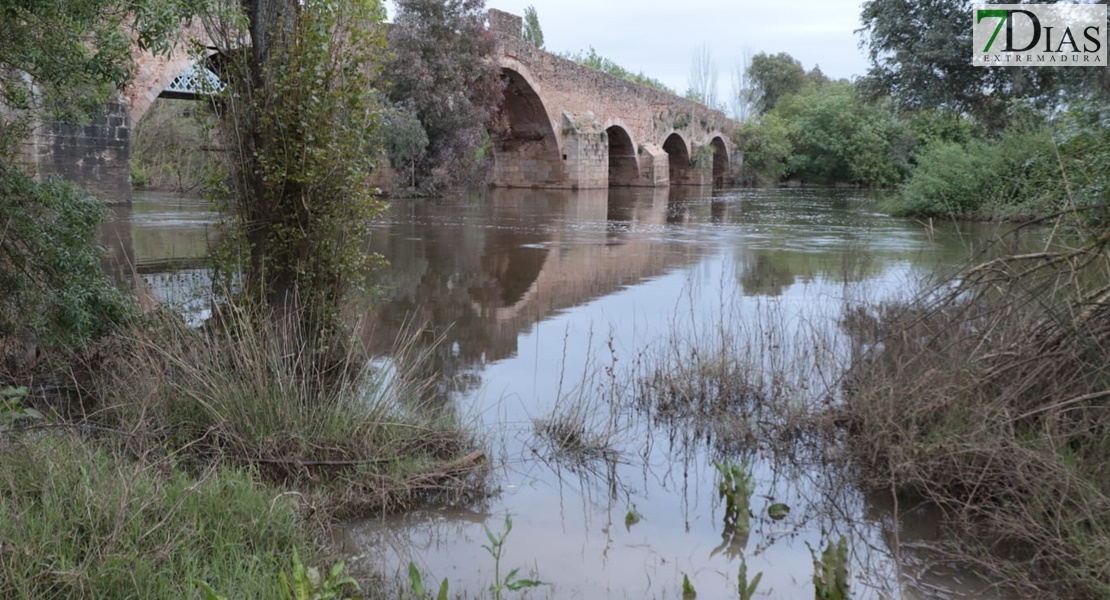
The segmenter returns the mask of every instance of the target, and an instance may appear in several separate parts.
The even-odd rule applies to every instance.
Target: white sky
[[[835,79],[864,75],[868,66],[857,36],[861,0],[796,0],[789,2],[746,0],[518,0],[486,0],[487,6],[520,15],[528,5],[535,6],[545,38],[545,49],[554,52],[576,52],[593,46],[599,54],[634,72],[642,71],[682,93],[687,89],[691,62],[696,49],[704,43],[708,44],[718,71],[718,98],[728,97],[735,63],[742,59],[744,51],[775,53],[786,52],[800,61],[808,71],[817,63],[827,76]],[[392,16],[392,3],[386,3]]]

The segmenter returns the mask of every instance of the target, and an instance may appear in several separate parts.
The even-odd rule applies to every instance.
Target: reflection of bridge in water
[[[374,350],[385,351],[395,341],[403,322],[426,326],[426,343],[442,335],[434,366],[450,377],[481,363],[515,355],[519,334],[552,315],[697,261],[704,252],[704,247],[667,238],[664,231],[669,220],[682,213],[681,202],[699,189],[614,189],[571,192],[548,190],[493,190],[481,205],[447,207],[431,203],[405,204],[394,209],[408,212],[372,237],[372,249],[388,257],[392,263],[374,276],[373,283],[381,291],[376,305],[368,308],[372,316],[367,336]]]
[[[443,335],[433,366],[450,376],[481,362],[501,359],[515,354],[518,335],[545,318],[698,260],[705,248],[667,237],[665,228],[686,218],[686,201],[708,192],[708,188],[619,188],[577,191],[494,189],[476,203],[397,200],[386,220],[371,236],[370,249],[387,257],[390,264],[374,273],[368,282],[373,294],[362,305],[368,315],[365,337],[375,352],[388,353],[406,323],[428,327],[426,343]],[[208,308],[209,277],[206,256],[214,219],[205,203],[155,197],[115,208],[116,216],[102,231],[101,240],[108,250],[105,267],[117,282],[132,289],[146,307],[162,301],[186,312],[187,320],[194,323]]]

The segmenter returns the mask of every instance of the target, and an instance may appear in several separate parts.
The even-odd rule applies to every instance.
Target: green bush
[[[5,290],[0,299],[0,339],[29,331],[43,344],[49,346],[78,347],[133,316],[134,301],[112,286],[102,270],[95,241],[98,227],[104,215],[104,208],[99,201],[71,184],[60,181],[36,182],[13,166],[0,161],[0,289]]]
[[[972,140],[966,143],[940,142],[929,145],[918,157],[918,165],[902,189],[900,198],[889,207],[894,215],[942,216],[949,215],[967,216],[984,215],[1017,217],[1048,212],[1055,209],[1063,198],[1063,187],[1050,133],[1044,128],[1010,130],[993,140]]]
[[[901,181],[909,168],[910,134],[886,104],[866,102],[858,96],[854,87],[849,82],[836,82],[818,87],[811,87],[799,94],[785,96],[778,103],[773,112],[790,124],[790,137],[794,152],[787,162],[788,176],[814,183],[850,183],[871,186],[893,185]]]
[[[769,113],[758,120],[745,122],[738,127],[734,137],[734,142],[743,155],[743,164],[740,175],[741,183],[747,185],[758,184],[762,185],[777,183],[786,175],[786,162],[793,150],[790,125],[775,113]]]

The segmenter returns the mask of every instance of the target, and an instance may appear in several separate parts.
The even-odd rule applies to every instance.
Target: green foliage
[[[316,567],[306,567],[301,560],[298,552],[294,547],[292,559],[292,572],[287,575],[284,571],[279,575],[286,600],[353,600],[342,593],[347,586],[359,590],[359,585],[353,578],[343,575],[345,565],[343,561],[335,563],[325,578]]]
[[[478,159],[474,150],[481,146],[488,127],[493,124],[503,97],[500,70],[493,58],[495,37],[485,26],[486,14],[484,0],[395,0],[396,14],[388,35],[392,57],[386,65],[384,75],[390,100],[397,104],[410,103],[428,138],[427,152],[417,157],[413,171],[417,186],[422,193],[437,194],[484,182],[489,156]]]
[[[29,334],[44,346],[79,347],[132,317],[135,309],[132,300],[111,285],[102,270],[95,242],[97,230],[105,211],[100,202],[68,183],[60,181],[36,182],[13,166],[0,162],[0,287],[4,292],[0,299],[0,338]]]
[[[131,169],[133,186],[137,188],[148,187],[182,193],[194,191],[203,186],[210,171],[213,167],[211,153],[206,149],[210,144],[207,135],[207,124],[203,121],[211,114],[204,105],[195,101],[161,99],[154,102],[142,120],[134,125],[132,130]]]
[[[512,529],[512,522],[510,514],[505,516],[505,531],[495,535],[488,527],[484,526],[489,544],[482,546],[490,555],[494,559],[495,567],[494,583],[489,586],[495,600],[500,600],[504,590],[515,591],[528,588],[538,587],[546,584],[541,581],[518,577],[519,568],[514,568],[502,578],[500,574],[501,560],[505,542]]]
[[[848,563],[849,558],[846,537],[841,536],[836,545],[830,540],[819,558],[814,549],[807,544],[814,562],[814,574],[815,596],[816,600],[846,600],[850,598]]]
[[[413,596],[414,600],[423,600],[427,595],[427,591],[424,585],[422,576],[414,563],[409,562],[408,577],[409,583]],[[436,600],[448,600],[449,588],[448,578],[444,578],[439,587],[436,596]]]
[[[217,104],[223,132],[229,146],[230,194],[216,190],[218,205],[227,218],[223,226],[232,256],[221,265],[227,270],[244,269],[240,296],[274,311],[283,318],[295,316],[308,338],[337,327],[339,307],[374,257],[363,252],[361,246],[368,223],[384,206],[374,197],[373,176],[379,150],[366,141],[376,139],[380,110],[373,84],[384,48],[381,4],[372,0],[306,0],[282,21],[267,24],[271,31],[266,47],[256,43],[248,53],[236,49],[248,22],[256,29],[264,26],[233,9],[219,17],[225,26],[216,42],[232,60],[226,71],[228,84]]]
[[[523,10],[523,30],[522,35],[524,40],[536,47],[542,49],[544,46],[544,36],[541,28],[536,10],[531,4]]]
[[[968,4],[962,0],[939,0],[928,2],[908,2],[904,0],[869,0],[863,4],[861,16],[863,41],[872,65],[862,84],[870,97],[891,97],[901,109],[941,108],[970,113],[993,130],[1005,127],[1004,108],[1014,98],[1030,98],[1047,108],[1057,103],[1060,91],[1099,90],[1106,94],[1105,83],[1100,82],[1100,69],[1075,69],[1068,67],[1008,68],[985,68],[974,66],[969,58],[972,54],[972,29],[969,25]]]
[[[768,508],[768,516],[775,520],[781,520],[790,514],[790,507],[783,503],[773,503]]]
[[[290,503],[275,500],[281,490],[258,484],[248,472],[216,466],[197,479],[175,468],[169,457],[152,464],[136,463],[111,449],[67,433],[7,433],[0,452],[0,539],[4,539],[4,566],[0,571],[0,598],[57,598],[98,600],[106,598],[191,598],[194,593],[193,579],[205,579],[232,598],[280,598],[279,576],[290,548],[313,548]]]
[[[747,566],[746,561],[742,557],[739,569],[738,580],[739,596],[740,600],[752,600],[754,596],[763,574],[762,572],[758,573],[749,581],[747,575]]]
[[[740,178],[742,184],[774,184],[784,178],[787,172],[787,161],[793,153],[791,126],[781,117],[774,113],[770,113],[754,121],[744,122],[738,127],[732,139],[743,155],[743,165]]]
[[[683,600],[693,600],[697,595],[696,590],[690,581],[687,574],[683,573],[682,590],[682,594]]]
[[[182,21],[201,11],[207,0],[38,0],[31,2],[20,0],[0,0],[0,29],[4,34],[0,47],[0,106],[23,110],[43,110],[46,116],[75,123],[98,109],[131,79],[132,44],[160,53],[166,52]],[[6,111],[0,111],[0,131],[15,124],[24,134],[27,121],[10,120]]]
[[[1067,205],[1084,211],[1084,218],[1090,224],[1104,228],[1110,223],[1110,106],[1094,99],[1075,103],[1068,111],[1058,117],[1054,123],[1053,140],[1057,147],[1061,170],[1066,178],[1067,187]]]
[[[638,524],[642,519],[642,514],[638,512],[635,507],[630,507],[626,513],[624,522],[625,522],[626,529],[629,529],[634,525]]]
[[[748,72],[753,83],[760,94],[761,100],[759,108],[759,113],[765,113],[773,109],[780,99],[788,95],[801,92],[808,80],[807,75],[801,63],[787,53],[779,53],[772,56],[762,52],[752,57]]]
[[[721,477],[718,487],[719,498],[725,500],[724,522],[726,530],[735,531],[744,536],[750,529],[750,499],[755,490],[755,484],[751,474],[749,464],[746,459],[741,465],[729,462],[721,462],[714,459],[712,463]]]
[[[793,155],[787,162],[788,174],[808,182],[824,183],[843,182],[874,186],[892,185],[902,180],[909,167],[909,154],[912,147],[912,138],[890,109],[882,103],[868,103],[860,98],[852,85],[846,82],[835,82],[819,88],[811,87],[799,94],[786,96],[779,101],[774,112],[789,124]]]
[[[382,123],[380,133],[385,150],[392,166],[401,173],[408,172],[410,187],[416,188],[416,164],[423,156],[429,143],[428,137],[412,104],[406,103],[388,105],[383,113]]]
[[[565,54],[564,57],[583,65],[619,78],[667,92],[676,95],[676,91],[667,86],[659,80],[648,76],[641,72],[634,73],[617,64],[610,59],[600,56],[591,45],[588,50]]]
[[[917,157],[918,166],[901,190],[900,198],[891,205],[890,210],[897,215],[943,216],[950,215],[965,216],[990,214],[1007,215],[1044,213],[1055,209],[1063,198],[1063,188],[1050,134],[1045,128],[1016,128],[1005,132],[994,140],[973,139],[964,144],[953,142],[938,142],[930,145]]]
[[[22,406],[22,401],[26,396],[28,391],[26,387],[6,387],[0,389],[0,426],[10,426],[18,421],[29,420],[41,420],[45,418],[40,412],[35,409]]]

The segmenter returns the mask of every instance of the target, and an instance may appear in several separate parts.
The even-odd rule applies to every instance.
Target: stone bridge
[[[730,134],[737,123],[715,109],[659,90],[617,78],[536,48],[522,39],[521,17],[493,9],[489,10],[489,27],[498,35],[499,45],[497,55],[506,85],[502,113],[504,133],[494,140],[494,185],[508,187],[573,188],[602,188],[610,186],[634,186],[701,185],[724,181],[729,175],[734,152]]]
[[[505,98],[493,144],[493,185],[501,187],[592,189],[620,186],[708,185],[728,179],[735,156],[730,135],[736,124],[721,112],[659,90],[620,79],[535,48],[523,40],[521,17],[493,9],[489,10],[489,26],[499,39],[497,57],[505,83]],[[105,114],[88,125],[42,123],[26,146],[25,161],[41,175],[59,175],[78,182],[111,203],[130,200],[130,135],[133,124],[140,121],[158,97],[176,97],[170,84],[192,66],[196,56],[188,51],[195,39],[208,48],[203,28],[196,22],[187,27],[175,51],[168,56],[136,55],[137,73],[119,101],[110,104]]]

